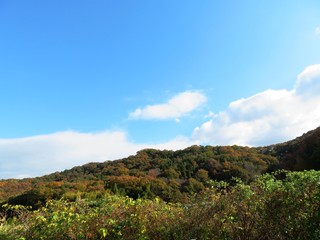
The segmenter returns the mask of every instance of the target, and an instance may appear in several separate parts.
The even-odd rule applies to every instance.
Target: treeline
[[[320,127],[292,141],[266,147],[254,148],[234,146],[192,146],[183,150],[175,151],[148,149],[141,150],[137,154],[120,160],[88,164],[41,177],[18,180],[13,179],[0,181],[0,239],[8,240],[15,239],[25,240],[30,239],[65,239],[248,239],[320,239],[320,172],[316,171],[289,172],[281,169],[299,170],[310,169],[320,169]]]
[[[320,170],[320,128],[310,131],[295,139],[287,142],[282,143],[264,147],[257,148],[258,152],[276,157],[279,161],[279,168],[294,171],[298,171],[314,169]]]
[[[222,181],[210,181],[204,191],[195,195],[185,204],[177,203],[168,203],[158,198],[151,200],[143,198],[134,199],[127,197],[110,194],[107,190],[103,195],[96,194],[84,199],[79,196],[75,201],[59,200],[48,201],[45,206],[33,211],[26,207],[5,205],[6,212],[14,213],[15,218],[7,218],[0,226],[0,239],[9,240],[18,239],[22,240],[35,239],[51,240],[60,239],[70,240],[129,239],[171,239],[175,240],[190,239],[255,240],[320,239],[320,189],[319,185],[320,171],[289,172],[281,171],[270,174],[263,174],[247,185],[239,179],[233,179],[234,183],[232,185]]]
[[[119,195],[128,196],[135,199],[140,197],[151,198],[158,197],[166,201],[175,202],[184,202],[188,201],[189,197],[204,190],[208,185],[209,180],[232,182],[232,177],[237,177],[247,184],[263,173],[270,172],[276,169],[278,164],[277,158],[269,155],[262,154],[253,148],[234,146],[192,146],[183,150],[175,151],[147,149],[139,151],[136,155],[116,161],[110,161],[102,163],[92,163],[77,167],[64,171],[33,179],[20,180],[19,183],[24,183],[25,190],[16,195],[17,191],[10,191],[10,185],[8,181],[6,189],[7,199],[1,199],[11,204],[20,204],[33,206],[35,208],[42,206],[47,200],[56,199],[63,197],[71,199],[76,197],[80,193],[90,194],[90,192],[97,193],[106,190]],[[22,186],[19,190],[23,190]]]
[[[115,161],[108,161],[101,163],[91,163],[41,177],[19,180],[6,180],[0,181],[0,202],[5,203],[29,205],[39,209],[47,200],[63,198],[73,200],[79,195],[102,194],[105,190],[119,195],[128,196],[136,199],[140,197],[151,198],[158,197],[169,202],[187,202],[191,195],[202,192],[207,186],[209,180],[232,182],[232,177],[237,177],[245,183],[249,183],[262,174],[281,169],[290,170],[307,170],[311,169],[320,170],[320,127],[291,141],[279,144],[264,147],[254,148],[234,146],[192,146],[185,149],[176,151],[148,149],[141,150],[135,155]]]

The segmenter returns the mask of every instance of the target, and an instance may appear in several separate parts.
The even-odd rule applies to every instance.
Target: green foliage
[[[149,149],[141,150],[135,155],[120,160],[101,163],[90,163],[83,166],[37,178],[18,180],[4,180],[0,181],[0,221],[0,239],[18,239],[22,240],[35,239],[265,239],[320,239],[320,172],[312,170],[303,172],[277,171],[277,169],[301,170],[306,169],[320,169],[320,127],[292,141],[272,146],[257,148],[234,146],[192,146],[183,150],[173,151]]]
[[[106,190],[136,198],[143,196],[151,198],[156,196],[168,201],[176,202],[189,198],[192,194],[202,191],[202,187],[187,187],[189,179],[194,179],[206,187],[208,180],[232,182],[232,177],[237,177],[246,183],[249,183],[262,174],[272,172],[278,169],[297,170],[313,169],[320,170],[320,127],[288,142],[264,147],[254,148],[235,146],[199,146],[195,145],[182,150],[175,151],[148,149],[141,150],[135,155],[116,161],[108,161],[101,163],[92,163],[37,178],[18,180],[0,180],[0,201],[15,204],[31,205],[35,208],[43,206],[46,201],[63,197],[73,199],[79,192],[94,193],[101,193]],[[123,180],[131,177],[138,178],[138,180],[131,179],[127,185]],[[176,184],[169,186],[166,185],[174,180]],[[111,177],[113,184],[108,184]]]
[[[33,211],[25,207],[5,205],[4,209],[16,212],[13,217],[9,217],[0,225],[0,235],[1,239],[86,239],[199,239],[263,239],[267,240],[298,239],[319,239],[320,235],[320,172],[316,171],[292,172],[283,171],[272,174],[265,174],[257,178],[250,184],[246,184],[240,179],[233,179],[232,185],[226,182],[210,181],[205,184],[210,187],[193,196],[187,203],[168,203],[156,197],[152,200],[139,198],[135,200],[128,197],[107,194],[90,200],[79,197],[73,202],[65,200],[49,200],[45,206]],[[188,179],[190,186],[196,184],[197,179]]]
[[[292,170],[297,171],[314,169],[315,170],[320,170],[320,126],[317,129],[310,131],[295,139],[287,142],[269,146],[257,148],[256,150],[260,153],[266,155],[273,156],[277,157],[280,163],[275,167],[282,169]],[[270,169],[275,170],[271,167],[270,165]]]
[[[57,199],[63,197],[71,200],[75,198],[79,192],[98,192],[102,193],[105,189],[112,192],[122,195],[127,195],[135,199],[142,197],[154,198],[156,196],[164,200],[173,202],[184,201],[189,198],[192,194],[202,191],[208,180],[217,180],[230,181],[235,176],[240,178],[246,183],[251,181],[257,176],[268,171],[270,165],[277,163],[277,159],[270,156],[258,153],[256,149],[252,148],[235,146],[218,147],[206,146],[192,146],[183,150],[175,151],[163,151],[152,149],[147,149],[139,151],[136,155],[116,161],[110,161],[102,163],[91,163],[64,171],[33,179],[2,181],[0,184],[6,192],[3,191],[3,200],[12,204],[19,204],[32,206],[35,209],[43,206],[48,200]],[[175,184],[169,184],[169,182],[175,182]],[[0,188],[0,198],[2,189]]]

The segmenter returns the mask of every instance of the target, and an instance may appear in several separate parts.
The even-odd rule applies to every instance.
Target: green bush
[[[233,186],[223,182],[209,182],[206,189],[199,194],[194,195],[187,203],[168,203],[158,198],[152,200],[146,199],[133,199],[128,197],[106,194],[96,199],[83,199],[79,197],[73,202],[65,200],[51,200],[43,207],[37,210],[32,210],[18,206],[5,206],[6,210],[15,211],[15,215],[7,219],[0,227],[0,239],[18,239],[22,240],[37,239],[47,240],[52,239],[112,239],[222,239],[239,239],[244,240],[267,239],[320,239],[320,172],[315,171],[293,172],[282,172],[271,174],[265,174],[255,180],[249,185],[235,179]]]

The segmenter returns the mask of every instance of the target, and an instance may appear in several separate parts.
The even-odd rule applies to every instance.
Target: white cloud
[[[295,87],[296,94],[305,97],[313,98],[315,96],[319,96],[320,94],[320,64],[316,64],[314,65],[308,66],[302,73],[298,75],[298,78]]]
[[[157,119],[161,120],[170,119],[178,119],[186,114],[191,112],[206,102],[206,97],[202,93],[195,91],[186,91],[177,95],[170,99],[165,103],[154,105],[149,105],[143,108],[139,108],[129,114],[131,119]]]
[[[316,35],[319,36],[320,36],[320,26],[318,27],[316,27],[315,32]]]
[[[184,148],[194,144],[226,145],[232,144],[258,146],[276,143],[289,140],[319,126],[320,122],[320,64],[307,67],[297,78],[295,86],[290,90],[267,90],[247,98],[240,99],[229,104],[227,109],[216,114],[212,112],[205,116],[208,120],[193,130],[192,138],[180,137],[158,144],[138,144],[129,140],[124,131],[108,131],[97,133],[82,133],[71,131],[61,132],[45,135],[13,139],[0,139],[0,158],[1,164],[0,179],[13,177],[17,178],[37,176],[63,170],[90,162],[95,162],[118,159],[131,155],[144,148],[169,149],[175,150]],[[137,110],[131,114],[131,118],[156,119],[165,119],[172,118],[179,122],[179,117],[194,110],[206,101],[205,96],[198,92],[188,91],[179,94],[163,104],[150,106]]]
[[[233,144],[244,145],[265,145],[280,142],[291,139],[307,131],[320,126],[320,64],[307,67],[298,77],[295,86],[292,90],[269,90],[262,92],[250,97],[241,99],[230,103],[228,109],[219,113],[200,126],[194,129],[193,134],[193,138],[203,143],[217,145]]]
[[[112,160],[122,158],[134,154],[139,150],[146,148],[167,149],[181,149],[196,143],[190,141],[186,138],[182,137],[178,137],[167,142],[158,144],[137,144],[132,142],[127,139],[125,132],[119,131],[109,131],[98,133],[82,133],[71,131],[66,131],[45,135],[14,139],[0,139],[0,158],[1,164],[0,175],[0,179],[5,178],[18,178],[38,176],[59,171],[90,162],[99,162],[107,160]]]

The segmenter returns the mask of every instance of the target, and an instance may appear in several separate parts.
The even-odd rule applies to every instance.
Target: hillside
[[[279,169],[295,170],[297,171],[313,169],[318,170],[320,169],[320,126],[314,130],[310,131],[295,139],[290,141],[265,147],[258,148],[257,151],[262,154],[270,155],[276,157],[279,161]]]
[[[108,190],[118,194],[127,195],[134,198],[138,198],[139,196],[152,197],[158,196],[167,201],[183,201],[187,199],[190,194],[196,193],[202,191],[206,186],[208,180],[220,180],[229,181],[234,177],[240,178],[245,182],[252,181],[256,176],[269,171],[275,167],[278,163],[277,158],[259,153],[253,148],[234,146],[192,146],[183,150],[175,151],[163,151],[152,149],[147,149],[139,151],[136,155],[115,161],[108,161],[101,163],[92,163],[37,178],[31,179],[20,180],[21,183],[25,183],[27,192],[14,198],[11,198],[9,202],[15,204],[21,204],[27,201],[29,205],[37,206],[43,204],[47,199],[58,198],[65,196],[71,198],[80,192],[90,193]],[[2,200],[6,200],[18,192],[11,191],[8,185],[5,193],[2,193]],[[6,184],[10,185],[12,181],[7,181]]]
[[[75,199],[80,193],[84,196],[101,194],[105,191],[122,195],[127,195],[134,198],[142,197],[151,198],[158,197],[171,202],[185,202],[194,194],[203,191],[211,180],[218,181],[222,180],[231,183],[234,177],[239,178],[246,183],[253,181],[259,175],[279,169],[297,170],[312,169],[320,169],[320,127],[291,141],[279,144],[264,147],[254,148],[234,146],[192,146],[185,149],[176,151],[148,149],[141,150],[135,155],[115,161],[108,161],[101,163],[90,163],[67,170],[40,177],[20,180],[5,180],[0,182],[0,201],[8,201],[13,204],[26,204],[37,208],[43,205],[48,199],[58,199],[62,197],[69,199]]]
[[[108,161],[101,163],[91,163],[41,177],[18,180],[13,179],[0,181],[0,195],[2,203],[0,207],[0,239],[58,239],[62,236],[67,239],[215,239],[320,239],[319,194],[319,183],[320,171],[313,170],[296,172],[282,171],[274,171],[280,169],[319,169],[319,129],[315,129],[294,140],[270,146],[255,148],[232,146],[193,146],[177,151],[146,149],[140,151],[135,155],[115,161]]]

